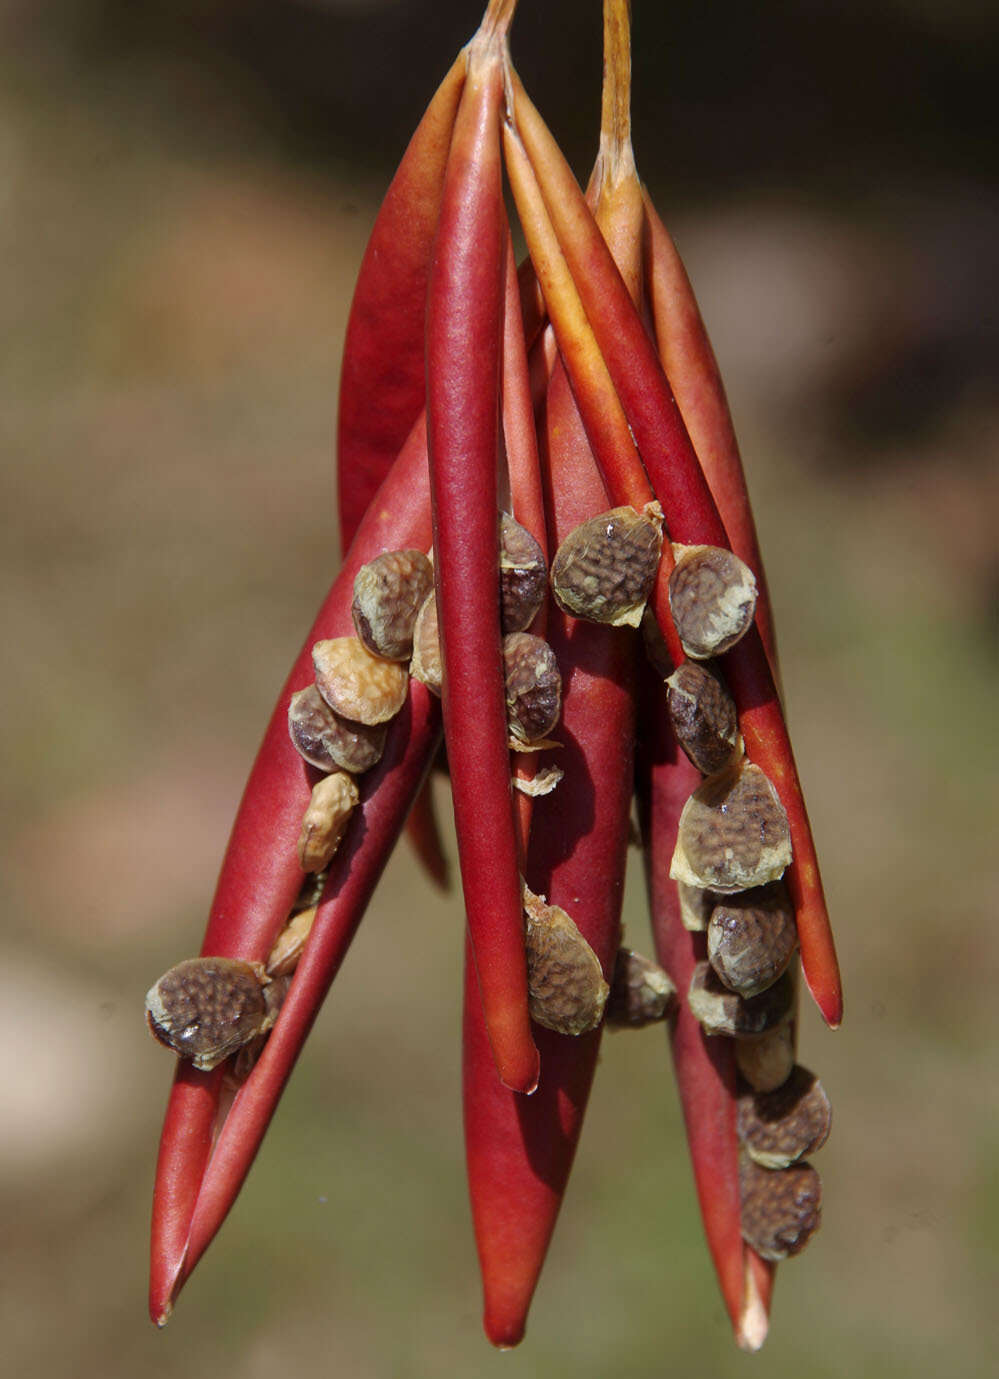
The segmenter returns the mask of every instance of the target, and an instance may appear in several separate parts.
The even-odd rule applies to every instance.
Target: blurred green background
[[[393,862],[236,1209],[161,1335],[145,1319],[146,1235],[155,1150],[171,1062],[143,1031],[141,997],[162,968],[195,951],[232,815],[272,699],[336,565],[331,472],[339,350],[354,277],[381,191],[436,82],[478,21],[475,4],[177,0],[135,6],[116,0],[0,0],[0,408],[4,640],[3,927],[2,1335],[11,1372],[50,1375],[336,1374],[366,1376],[732,1374],[909,1376],[986,1373],[995,1354],[998,1236],[996,675],[999,670],[999,397],[999,185],[996,175],[997,10],[975,0],[783,0],[681,7],[636,0],[636,145],[639,165],[688,262],[721,360],[750,472],[782,639],[786,693],[844,965],[848,1018],[836,1036],[805,1012],[801,1057],[821,1075],[835,1105],[834,1135],[818,1161],[826,1188],[825,1226],[804,1257],[780,1270],[769,1345],[754,1361],[733,1350],[701,1239],[663,1035],[607,1039],[574,1177],[523,1347],[500,1357],[485,1343],[462,1166],[459,1097],[460,905],[441,901],[401,854]],[[584,177],[595,147],[600,63],[597,0],[523,0],[513,47],[522,75]],[[637,865],[625,915],[630,940],[648,941]]]

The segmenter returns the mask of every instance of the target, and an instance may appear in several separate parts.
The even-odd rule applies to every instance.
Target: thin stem
[[[612,185],[623,178],[636,174],[631,139],[631,121],[630,106],[631,82],[630,0],[604,0],[603,15],[604,55],[601,118],[600,151],[605,182]]]

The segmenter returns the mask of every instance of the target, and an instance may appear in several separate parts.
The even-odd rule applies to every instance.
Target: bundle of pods
[[[776,650],[746,484],[713,355],[683,265],[636,175],[630,139],[630,33],[627,0],[606,0],[601,152],[584,194],[512,68],[506,40],[516,0],[491,0],[481,26],[443,81],[418,127],[379,213],[357,283],[345,344],[339,424],[339,497],[345,561],[280,694],[233,827],[201,953],[160,978],[146,1000],[150,1029],[180,1055],[160,1147],[153,1211],[151,1313],[160,1325],[238,1194],[305,1038],[404,825],[433,877],[446,873],[425,777],[446,745],[467,920],[463,1074],[468,1175],[490,1341],[518,1343],[565,1190],[605,1027],[667,1022],[706,1236],[738,1343],[756,1349],[766,1336],[775,1262],[799,1252],[820,1221],[820,1181],[806,1159],[827,1137],[830,1111],[820,1083],[795,1061],[795,957],[828,1025],[842,1018],[839,978],[813,845],[775,682]],[[632,795],[637,795],[657,962],[620,947],[620,915]],[[517,271],[503,196],[504,163],[530,256]]]

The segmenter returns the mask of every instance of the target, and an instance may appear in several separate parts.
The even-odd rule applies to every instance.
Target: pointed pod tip
[[[484,1330],[488,1340],[498,1351],[510,1351],[520,1344],[525,1334],[526,1326],[522,1318],[501,1320],[486,1312],[483,1319]]]
[[[761,1299],[758,1296],[748,1299],[736,1329],[735,1340],[740,1349],[746,1352],[755,1353],[761,1349],[768,1335],[769,1319]]]
[[[172,1302],[168,1302],[162,1306],[151,1304],[150,1309],[150,1317],[157,1329],[164,1328],[172,1316],[173,1308]]]

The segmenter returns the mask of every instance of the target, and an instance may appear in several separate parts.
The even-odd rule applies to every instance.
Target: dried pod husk
[[[742,1234],[745,1241],[765,1260],[777,1262],[799,1254],[821,1223],[821,1181],[815,1169],[808,1163],[800,1162],[781,1170],[768,1170],[744,1156],[740,1163],[740,1188],[742,1207]]]
[[[718,896],[713,892],[682,882],[677,882],[677,889],[681,922],[689,932],[705,932],[713,909],[718,902]]]
[[[760,1166],[770,1169],[782,1169],[821,1148],[828,1138],[831,1124],[831,1106],[822,1085],[813,1073],[798,1064],[781,1087],[768,1093],[746,1090],[739,1095],[737,1124],[739,1139],[749,1156]]]
[[[501,625],[504,634],[526,631],[541,607],[547,590],[548,574],[543,552],[532,534],[509,514],[503,513],[500,520],[499,568],[500,572]]]
[[[532,777],[523,777],[515,775],[512,779],[513,786],[526,796],[534,798],[541,797],[552,793],[564,775],[562,768],[552,765],[540,767]]]
[[[695,659],[705,659],[726,652],[743,637],[753,621],[757,595],[756,579],[748,566],[730,551],[721,547],[703,546],[674,546],[676,564],[669,578],[669,601],[674,624],[686,654]]]
[[[561,712],[561,677],[554,653],[546,641],[531,634],[521,632],[507,635],[503,640],[508,725],[511,737],[518,742],[533,743],[545,738],[557,723]]]
[[[662,511],[653,502],[640,513],[631,507],[619,507],[591,518],[573,530],[560,545],[553,562],[550,581],[555,599],[564,610],[573,616],[604,624],[639,626],[648,599],[654,585],[662,545]]]
[[[790,832],[786,813],[771,782],[759,767],[744,762],[705,781],[685,803],[679,822],[677,841],[669,876],[687,884],[728,894],[778,880],[791,860]]]
[[[149,991],[146,998],[146,1021],[155,1038],[201,1070],[210,1071],[267,1028],[273,1020],[264,995],[267,978],[263,965],[229,958],[210,957],[185,960],[166,972]]]
[[[707,1034],[743,1038],[761,1035],[787,1018],[792,1010],[794,999],[794,985],[790,974],[786,972],[778,981],[759,995],[746,999],[731,991],[722,984],[708,962],[700,961],[694,968],[688,993],[688,1007]]]
[[[641,632],[646,658],[657,675],[665,681],[673,673],[675,666],[661,629],[652,610],[646,607],[641,620]]]
[[[408,661],[412,652],[414,623],[418,612],[433,585],[433,568],[426,554],[418,550],[406,549],[385,552],[361,567],[355,578],[351,612],[358,638],[373,654],[394,661]]]
[[[318,689],[324,700],[335,713],[351,721],[371,725],[387,722],[399,712],[405,701],[408,689],[408,673],[400,664],[374,656],[355,636],[318,641],[313,648],[313,661]]]
[[[745,1038],[737,1041],[735,1051],[738,1071],[753,1090],[760,1092],[772,1092],[784,1084],[794,1068],[794,1044],[791,1022],[785,1021],[757,1038]]]
[[[707,930],[707,948],[709,961],[723,984],[744,997],[751,997],[771,986],[787,968],[797,944],[797,936],[793,908],[785,886],[779,882],[722,898],[712,911]]]
[[[321,871],[327,866],[337,851],[359,797],[358,789],[352,777],[344,772],[337,772],[320,780],[313,789],[309,804],[304,814],[298,845],[298,857],[303,870],[310,872]]]
[[[442,665],[436,595],[432,590],[419,610],[413,632],[413,654],[409,672],[439,698],[442,687]]]
[[[676,1004],[676,989],[665,970],[653,961],[630,949],[621,946],[616,956],[615,966],[605,1013],[606,1024],[611,1028],[638,1028],[668,1018]]]
[[[524,886],[525,933],[528,970],[529,1010],[534,1021],[559,1033],[576,1036],[595,1028],[601,1020],[609,991],[598,959],[569,915],[560,907],[549,904]]]
[[[736,706],[715,668],[701,662],[687,661],[673,672],[666,681],[668,711],[677,740],[690,761],[705,775],[714,774],[728,765],[740,744]]]
[[[317,913],[317,905],[295,913],[281,931],[271,948],[266,964],[267,973],[272,977],[287,976],[294,972],[300,959]]]
[[[384,724],[368,725],[345,719],[334,713],[313,684],[291,696],[288,715],[290,737],[299,754],[312,765],[323,771],[345,770],[359,775],[377,764],[383,753],[387,728]]]

